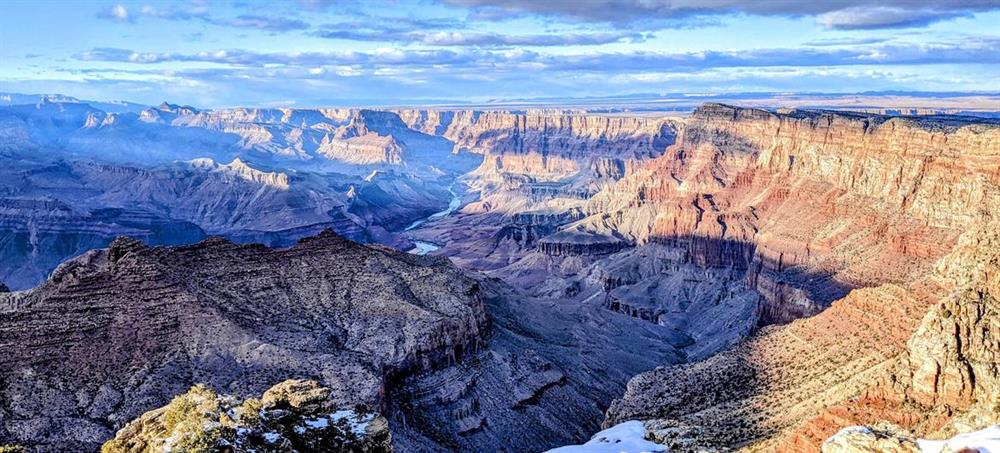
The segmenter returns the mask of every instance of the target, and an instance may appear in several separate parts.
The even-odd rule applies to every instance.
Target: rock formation
[[[403,173],[381,171],[364,177],[304,171],[269,171],[264,166],[237,158],[228,164],[206,159],[151,168],[89,162],[53,162],[20,160],[0,170],[0,277],[15,289],[25,289],[42,281],[60,262],[94,248],[105,247],[117,235],[129,235],[154,244],[180,244],[198,241],[208,235],[223,235],[241,242],[251,241],[283,246],[328,228],[359,242],[379,242],[405,248],[406,241],[392,233],[423,217],[447,206],[449,193],[441,183]]]
[[[920,453],[920,448],[914,437],[899,428],[891,426],[865,427],[851,427],[845,428],[823,443],[821,449],[822,453]]]
[[[285,249],[270,249],[257,245],[238,245],[216,238],[186,247],[148,247],[133,239],[119,238],[107,249],[91,251],[61,266],[45,284],[30,291],[0,294],[0,438],[44,450],[91,449],[103,442],[116,428],[198,383],[242,397],[254,395],[287,378],[313,378],[330,388],[330,401],[340,407],[364,406],[375,412],[384,408],[386,380],[401,374],[450,364],[480,347],[488,327],[478,285],[442,261],[362,246],[327,232]]]
[[[115,453],[176,450],[191,451],[212,451],[223,449],[234,452],[272,451],[277,452],[331,451],[361,453],[392,452],[391,439],[386,419],[371,414],[337,406],[330,402],[331,389],[322,387],[316,381],[288,380],[270,388],[259,398],[242,399],[231,396],[221,396],[204,386],[196,386],[186,393],[173,398],[169,405],[147,412],[128,424],[100,448],[103,453]]]
[[[815,451],[823,441],[845,426],[890,422],[929,438],[949,436],[995,424],[1000,415],[994,410],[998,391],[995,331],[1000,246],[995,219],[985,210],[980,219],[971,223],[948,255],[939,259],[933,271],[902,285],[886,284],[852,292],[818,315],[765,331],[750,340],[701,362],[647,372],[630,381],[626,395],[610,407],[606,423],[637,418],[650,420],[645,424],[651,435],[666,444],[682,442],[707,448],[747,445],[766,450]]]
[[[309,378],[330,389],[331,409],[364,405],[385,418],[397,451],[531,450],[586,441],[606,414],[605,427],[642,419],[645,436],[674,450],[745,448],[751,450],[814,451],[846,426],[870,426],[836,437],[828,447],[906,448],[908,437],[882,429],[886,422],[918,437],[941,438],[996,423],[997,229],[993,212],[1000,212],[1000,128],[994,120],[952,116],[891,117],[873,113],[753,109],[707,103],[685,119],[578,111],[253,109],[202,110],[168,103],[138,112],[109,112],[59,100],[0,108],[0,155],[14,164],[0,169],[0,262],[0,278],[18,290],[40,281],[64,257],[82,253],[35,290],[0,295],[0,439],[54,450],[66,441],[91,449],[127,421],[201,382],[219,393],[248,398],[287,378]],[[440,245],[433,251],[474,274],[462,274],[438,258],[409,256],[324,235],[278,250],[211,239],[189,247],[159,247],[118,239],[108,250],[83,253],[124,233],[151,243],[186,243],[211,235],[284,247],[327,227],[354,241],[379,242],[408,251],[417,240]],[[122,439],[161,442],[155,415],[140,418]],[[202,398],[230,405],[228,397]]]

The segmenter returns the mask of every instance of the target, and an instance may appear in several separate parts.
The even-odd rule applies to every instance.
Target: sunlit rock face
[[[398,114],[410,127],[426,133],[439,135],[451,141],[456,152],[466,151],[484,155],[483,163],[475,172],[479,178],[499,179],[505,174],[523,175],[538,181],[550,181],[562,179],[597,166],[614,177],[627,162],[658,155],[671,143],[675,132],[670,121],[653,117],[649,118],[592,114],[581,111],[538,110],[518,111],[451,111],[401,110]],[[617,167],[615,172],[607,167]]]
[[[816,312],[850,288],[905,281],[928,270],[931,263],[949,251],[961,231],[984,209],[995,209],[997,201],[991,194],[999,144],[996,126],[943,119],[909,119],[820,112],[775,113],[710,104],[696,111],[684,128],[677,145],[591,198],[585,211],[594,215],[581,222],[581,230],[622,238],[637,243],[683,243],[695,264],[747,268],[747,283],[766,297],[765,317],[768,322],[783,322]]]
[[[995,306],[997,252],[994,213],[1000,206],[996,177],[1000,153],[1000,128],[992,124],[953,118],[910,119],[809,112],[772,113],[711,105],[695,113],[677,147],[618,185],[638,205],[692,199],[687,217],[673,213],[633,231],[638,243],[697,229],[702,237],[727,238],[752,244],[755,252],[746,255],[747,283],[764,297],[762,315],[776,322],[818,312],[832,299],[840,299],[816,316],[772,329],[703,362],[644,373],[631,381],[624,397],[609,408],[608,422],[645,417],[649,434],[662,441],[695,438],[704,446],[752,445],[760,448],[812,451],[842,427],[887,420],[931,439],[980,428],[996,422],[997,414],[989,406],[995,394],[996,345],[990,340]],[[596,197],[604,209],[636,210],[610,193]],[[838,283],[857,289],[845,296],[827,297],[814,291]],[[714,251],[709,258],[735,256],[724,249]]]

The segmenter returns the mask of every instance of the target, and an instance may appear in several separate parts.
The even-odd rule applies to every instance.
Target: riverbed
[[[454,190],[455,183],[453,183],[447,188],[452,197],[447,208],[441,211],[436,212],[422,219],[415,221],[410,225],[403,230],[409,231],[417,228],[429,221],[446,217],[458,210],[462,202],[462,196]],[[418,255],[425,255],[439,249],[440,245],[424,241],[412,240],[414,247],[406,252]]]

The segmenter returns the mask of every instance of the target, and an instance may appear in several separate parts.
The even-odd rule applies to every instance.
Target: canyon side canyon
[[[669,451],[829,452],[916,448],[916,439],[945,439],[1000,424],[1000,120],[948,114],[906,116],[844,111],[752,108],[710,103],[678,117],[655,112],[596,112],[583,109],[202,109],[169,103],[104,110],[72,99],[43,97],[32,103],[0,106],[0,442],[38,451],[189,451],[226,446],[234,451],[537,451],[586,442],[598,431],[632,433]]]

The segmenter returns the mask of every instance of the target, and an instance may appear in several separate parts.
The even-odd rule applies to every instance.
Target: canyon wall
[[[828,112],[772,112],[709,105],[694,113],[676,148],[593,199],[589,209],[632,212],[649,203],[671,208],[651,222],[615,224],[638,244],[691,234],[753,245],[753,253],[744,255],[745,283],[763,296],[762,322],[781,322],[827,310],[783,327],[766,329],[751,340],[699,363],[648,372],[633,379],[624,398],[612,405],[606,424],[633,418],[647,419],[647,432],[669,445],[685,448],[749,445],[767,450],[814,451],[841,427],[887,419],[927,435],[947,435],[995,422],[997,416],[985,408],[996,388],[990,328],[996,250],[992,215],[1000,206],[1000,127],[990,122],[963,118],[900,118]],[[688,243],[690,253],[705,256],[705,248]],[[718,247],[706,258],[728,255]]]
[[[950,250],[960,232],[982,211],[996,210],[1000,144],[997,126],[965,119],[899,118],[832,112],[774,112],[707,104],[689,117],[677,144],[589,199],[585,211],[593,215],[579,223],[582,231],[621,238],[637,243],[682,242],[692,262],[711,267],[746,267],[748,284],[767,297],[766,317],[781,323],[816,312],[850,288],[907,281],[927,271],[932,263]],[[734,244],[744,244],[743,248],[726,249]]]
[[[338,407],[364,406],[378,412],[385,406],[386,381],[406,373],[449,365],[476,350],[489,332],[479,285],[441,260],[362,246],[328,232],[283,249],[237,245],[218,238],[182,247],[149,247],[133,239],[119,238],[107,249],[94,250],[62,265],[46,283],[30,291],[0,294],[0,439],[45,450],[93,450],[128,421],[200,383],[244,397],[258,394],[277,382],[294,377],[316,378],[331,389],[330,401]]]
[[[483,154],[485,158],[477,173],[512,173],[528,175],[540,180],[556,180],[590,168],[591,160],[602,160],[622,166],[627,161],[648,158],[658,155],[673,142],[674,130],[672,122],[661,118],[600,115],[582,112],[539,110],[517,111],[469,111],[399,110],[399,115],[411,128],[444,137],[452,142],[455,150]]]

